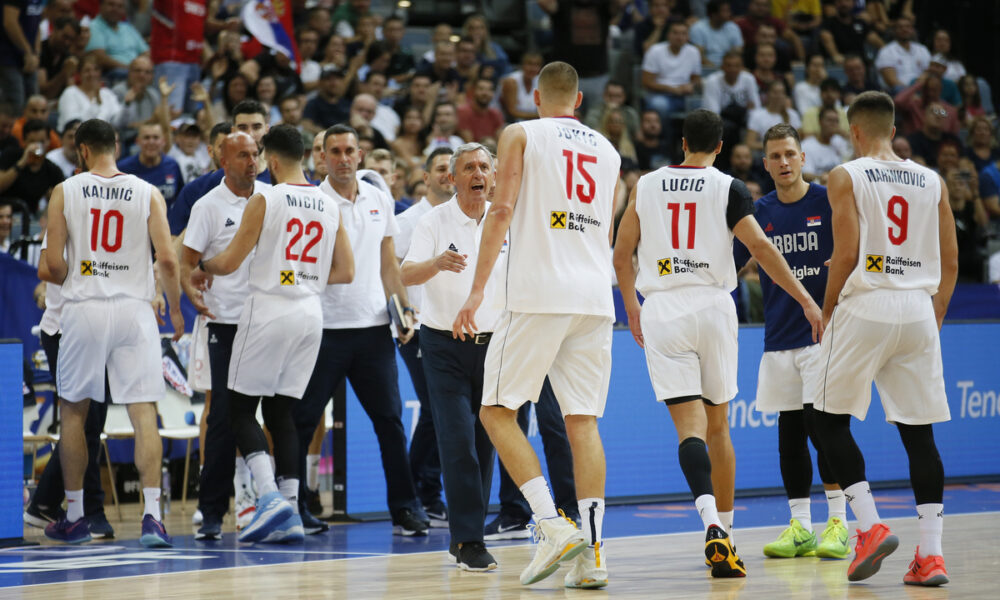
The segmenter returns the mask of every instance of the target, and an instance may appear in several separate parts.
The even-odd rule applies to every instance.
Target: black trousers
[[[230,497],[233,493],[233,479],[235,471],[236,442],[230,423],[230,394],[227,388],[228,372],[237,325],[231,324],[209,323],[207,327],[209,336],[208,346],[211,377],[212,396],[206,423],[205,447],[201,450],[206,458],[201,472],[198,508],[205,517],[222,518],[228,510]]]
[[[418,329],[407,344],[396,346],[406,365],[420,404],[420,414],[411,438],[409,450],[410,468],[419,499],[424,506],[429,506],[441,501],[442,483],[442,469],[428,395],[428,391],[420,349],[420,332]]]
[[[431,330],[425,327],[420,340],[429,397],[444,478],[444,486],[449,512],[449,527],[452,541],[458,543],[483,541],[483,524],[488,506],[495,452],[493,446],[479,418],[483,383],[483,371],[488,345],[452,339],[450,332]]]
[[[565,422],[548,378],[546,377],[538,401],[535,405],[536,421],[542,438],[549,479],[556,507],[563,510],[568,516],[575,517],[578,513],[577,499],[573,469],[573,458],[565,427]],[[525,520],[530,519],[532,513],[529,505],[500,462],[499,470],[501,514]],[[518,412],[518,422],[523,432],[528,434],[530,405],[526,403]]]
[[[304,474],[307,448],[326,406],[334,392],[346,376],[371,421],[380,447],[381,460],[386,482],[388,509],[394,514],[404,507],[418,513],[420,509],[409,465],[406,437],[401,418],[402,408],[398,388],[398,375],[395,356],[395,347],[388,324],[366,328],[338,329],[324,329],[318,357],[313,373],[302,399],[293,406],[293,417],[299,437],[300,471]],[[304,478],[300,483],[300,498],[305,497]]]
[[[111,400],[107,378],[105,378],[105,402],[91,401],[84,427],[84,431],[88,452],[88,462],[84,476],[84,512],[86,516],[103,513],[104,497],[100,474],[100,437],[105,425],[108,404]],[[58,443],[39,480],[33,500],[36,505],[51,507],[60,506],[65,496],[64,481],[62,475]],[[48,360],[50,371],[55,379],[61,334],[51,335],[41,332],[41,343]]]

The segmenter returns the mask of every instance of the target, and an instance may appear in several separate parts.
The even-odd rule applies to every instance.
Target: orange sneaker
[[[866,579],[877,573],[881,565],[882,560],[892,553],[898,546],[899,541],[897,537],[891,534],[890,529],[880,522],[865,532],[857,530],[857,542],[855,548],[855,557],[848,569],[848,581],[858,581]]]
[[[911,585],[930,586],[939,586],[949,582],[949,578],[945,566],[943,557],[939,555],[932,555],[921,558],[918,545],[913,561],[909,564],[909,569],[904,576],[903,580],[905,584]]]

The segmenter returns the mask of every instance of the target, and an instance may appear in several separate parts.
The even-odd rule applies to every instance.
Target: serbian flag
[[[290,58],[296,71],[300,70],[299,52],[294,38],[291,6],[289,0],[252,0],[244,6],[242,13],[243,25],[251,35],[255,39],[262,45],[281,53]]]

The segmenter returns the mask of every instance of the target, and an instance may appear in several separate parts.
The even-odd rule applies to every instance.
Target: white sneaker
[[[608,586],[608,574],[604,552],[601,542],[598,542],[595,546],[587,548],[574,558],[572,568],[566,575],[564,581],[565,587],[574,588],[585,588],[590,589]]]
[[[238,532],[248,525],[253,520],[256,509],[256,499],[250,486],[244,486],[236,494],[235,506],[236,522]]]
[[[192,525],[196,526],[200,526],[203,522],[204,518],[202,513],[200,509],[196,509],[196,510],[192,517]]]
[[[586,548],[587,544],[584,534],[567,518],[562,516],[544,519],[534,526],[534,540],[537,545],[534,556],[529,564],[522,572],[520,576],[521,585],[528,585],[538,582],[555,572],[561,563],[575,557]]]

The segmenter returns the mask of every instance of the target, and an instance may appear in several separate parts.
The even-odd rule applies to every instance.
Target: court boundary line
[[[195,569],[165,573],[151,573],[118,577],[97,578],[70,582],[65,581],[0,587],[0,591],[21,589],[45,586],[73,584],[85,585],[91,582],[121,580],[154,576],[166,576],[196,572],[201,573],[211,573],[230,570],[270,568],[297,563],[288,562],[279,564],[261,565],[246,565],[208,569]],[[448,550],[436,550],[399,554],[393,553],[389,554],[309,561],[309,563],[316,563],[367,560],[375,558],[385,558],[415,556],[448,552]],[[668,536],[688,535],[701,532],[699,530],[656,534],[646,534],[605,538],[611,540],[626,540]],[[981,511],[949,514],[948,516],[1000,515],[1000,511]],[[778,527],[782,524],[771,525],[742,528],[738,531],[750,531]],[[512,544],[501,546],[505,548],[516,548],[529,546],[533,544]],[[883,522],[915,518],[913,516],[886,518]]]

